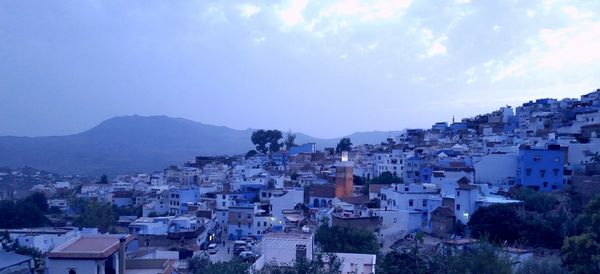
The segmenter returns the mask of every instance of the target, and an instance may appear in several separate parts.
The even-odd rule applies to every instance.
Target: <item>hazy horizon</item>
[[[153,2],[149,1],[104,2],[100,1],[9,1],[0,3],[0,136],[50,136],[74,134],[84,131],[111,117],[129,115],[166,115],[235,129],[262,128],[288,129],[321,138],[339,137],[356,132],[401,130],[405,128],[426,128],[439,121],[449,121],[492,111],[504,105],[516,106],[536,98],[577,98],[600,87],[600,2],[555,0],[518,2],[461,0],[444,2],[399,0],[379,1],[229,1],[225,3],[210,1]]]

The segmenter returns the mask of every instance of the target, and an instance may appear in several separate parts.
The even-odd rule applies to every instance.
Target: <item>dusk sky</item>
[[[409,1],[243,1],[42,1],[4,0],[0,3],[0,135],[34,136],[71,134],[85,130],[110,117],[124,115],[165,115],[236,128],[270,128],[289,129],[319,137],[337,137],[357,131],[400,130],[409,127],[429,127],[433,123],[485,113],[506,105],[516,106],[530,99],[575,97],[600,88],[600,1]]]

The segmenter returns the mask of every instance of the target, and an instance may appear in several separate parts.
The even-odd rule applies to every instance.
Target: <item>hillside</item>
[[[63,174],[78,174],[89,175],[108,174],[112,175],[127,172],[146,172],[161,169],[172,164],[178,164],[192,159],[197,155],[227,155],[244,153],[253,148],[250,139],[253,129],[238,130],[220,126],[209,125],[184,119],[164,116],[123,116],[109,119],[89,130],[78,134],[63,136],[41,137],[18,137],[8,136],[0,137],[0,166],[15,167],[29,166]],[[384,132],[365,132],[349,135],[354,144],[377,143],[385,140],[390,133]],[[316,142],[319,148],[335,146],[339,138],[321,139],[298,133],[297,143]]]

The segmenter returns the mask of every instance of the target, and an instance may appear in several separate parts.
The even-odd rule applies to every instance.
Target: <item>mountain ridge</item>
[[[226,155],[241,154],[253,148],[250,137],[254,129],[237,130],[224,126],[211,125],[182,118],[176,118],[163,115],[149,116],[129,115],[110,118],[89,129],[79,133],[60,136],[23,137],[15,136],[0,136],[0,165],[14,168],[29,166],[62,174],[72,174],[91,175],[108,174],[113,175],[130,172],[146,172],[161,169],[172,164],[178,164],[192,159],[198,155]],[[342,137],[350,137],[355,144],[384,142],[390,132],[375,131],[371,132],[359,132],[337,138],[319,138],[297,132],[296,143],[316,142],[319,149],[335,146]]]

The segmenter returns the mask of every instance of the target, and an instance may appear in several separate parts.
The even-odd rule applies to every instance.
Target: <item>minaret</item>
[[[336,163],[335,194],[337,198],[349,197],[352,196],[353,190],[353,162],[348,161],[348,152],[343,150],[342,154],[341,161]]]

